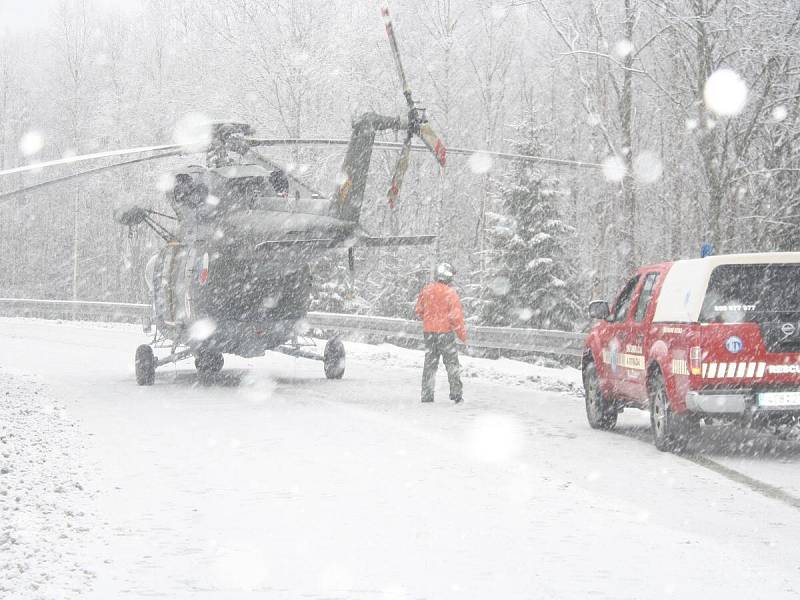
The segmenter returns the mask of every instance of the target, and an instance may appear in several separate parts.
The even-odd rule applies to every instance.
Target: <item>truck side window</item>
[[[659,273],[654,272],[646,275],[636,308],[634,319],[637,322],[641,322],[644,318],[648,306],[653,294],[653,290]]]
[[[624,320],[628,312],[633,295],[640,277],[638,275],[630,279],[618,296],[615,304],[612,322],[619,322]]]

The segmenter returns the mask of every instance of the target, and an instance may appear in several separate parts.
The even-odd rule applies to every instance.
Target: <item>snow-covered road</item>
[[[644,414],[624,413],[616,433],[595,432],[586,425],[581,398],[567,390],[576,383],[576,372],[556,373],[507,361],[467,360],[466,403],[449,405],[442,373],[437,404],[418,403],[420,353],[388,347],[351,346],[344,380],[326,381],[319,363],[275,354],[251,360],[228,358],[223,378],[211,385],[200,385],[190,362],[160,370],[153,388],[136,387],[132,372],[133,351],[145,338],[136,328],[0,318],[0,418],[16,415],[15,439],[25,438],[25,427],[51,431],[54,422],[75,425],[46,438],[53,460],[29,461],[27,448],[41,448],[42,440],[19,443],[4,459],[9,466],[0,477],[0,578],[27,560],[26,574],[0,582],[13,598],[75,597],[444,599],[449,598],[797,598],[800,591],[800,450],[797,445],[737,434],[723,441],[712,439],[708,450],[692,460],[658,452],[649,442]],[[28,491],[18,501],[1,492],[12,485]],[[64,485],[77,483],[77,493],[62,501]]]

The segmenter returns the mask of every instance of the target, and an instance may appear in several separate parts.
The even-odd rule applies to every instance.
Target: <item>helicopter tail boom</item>
[[[387,117],[371,112],[363,115],[353,123],[351,137],[338,179],[336,191],[332,207],[334,216],[345,221],[355,222],[359,219],[376,132],[387,130],[399,131],[406,129],[407,125],[402,119],[395,117]]]

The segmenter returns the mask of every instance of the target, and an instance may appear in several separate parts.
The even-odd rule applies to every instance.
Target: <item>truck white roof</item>
[[[699,259],[679,260],[673,263],[666,275],[659,295],[653,322],[694,322],[698,320],[711,273],[716,266],[731,264],[745,264],[800,263],[800,252],[776,252],[770,253],[735,254],[711,256]]]

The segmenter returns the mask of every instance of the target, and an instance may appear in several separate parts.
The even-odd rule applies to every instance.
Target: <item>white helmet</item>
[[[449,263],[444,262],[436,266],[435,272],[435,280],[445,283],[450,283],[452,280],[456,272],[453,266]]]

